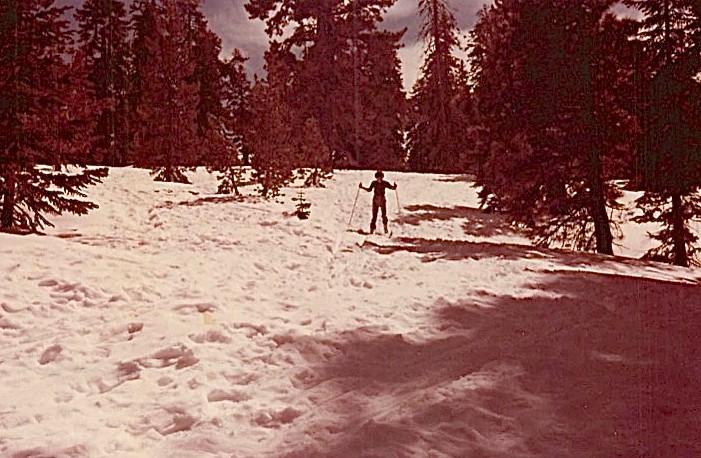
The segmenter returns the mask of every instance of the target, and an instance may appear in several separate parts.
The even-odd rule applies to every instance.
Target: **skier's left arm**
[[[395,181],[394,184],[390,184],[389,182],[386,182],[386,187],[390,189],[395,190],[397,189],[397,184]]]

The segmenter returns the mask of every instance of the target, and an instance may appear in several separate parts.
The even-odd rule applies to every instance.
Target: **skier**
[[[386,214],[386,206],[385,189],[389,188],[396,191],[397,187],[396,181],[393,185],[384,180],[384,173],[378,170],[375,174],[375,180],[367,188],[362,185],[362,181],[359,185],[359,188],[369,192],[374,190],[372,210],[372,218],[370,228],[370,234],[375,232],[378,210],[382,210],[382,220],[384,228],[384,232],[387,233],[388,229],[387,225],[388,221]]]

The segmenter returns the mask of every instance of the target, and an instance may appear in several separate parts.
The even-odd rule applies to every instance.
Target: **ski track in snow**
[[[105,182],[89,192],[101,208],[85,217],[61,216],[46,236],[0,236],[0,457],[123,457],[258,457],[375,456],[379,457],[538,456],[661,456],[671,449],[686,457],[701,453],[698,421],[689,418],[700,407],[690,382],[701,376],[693,348],[701,339],[693,327],[701,300],[698,271],[622,258],[535,248],[498,216],[480,213],[474,191],[463,177],[388,173],[398,182],[403,212],[398,214],[394,194],[387,195],[393,237],[367,237],[345,230],[359,181],[370,182],[372,172],[337,172],[326,188],[305,191],[312,206],[310,220],[292,218],[294,188],[281,203],[214,196],[215,179],[199,170],[192,185],[154,183],[143,169],[113,169]],[[367,227],[371,195],[361,192],[351,228]],[[636,230],[629,228],[620,253],[637,255],[645,249]]]

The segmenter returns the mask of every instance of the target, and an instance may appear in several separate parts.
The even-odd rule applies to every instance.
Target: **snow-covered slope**
[[[304,191],[312,205],[309,221],[293,217],[295,189],[289,189],[283,203],[215,196],[216,183],[210,175],[198,171],[192,185],[155,184],[144,170],[114,169],[108,179],[89,193],[102,208],[85,217],[63,216],[46,236],[23,237],[0,234],[0,456],[7,457],[515,457],[701,456],[701,401],[697,384],[701,377],[700,272],[634,260],[534,248],[496,216],[479,213],[474,190],[461,177],[388,173],[387,179],[399,182],[398,194],[387,195],[393,238],[366,238],[347,229],[359,180],[368,185],[373,172],[338,172],[327,188]],[[361,191],[350,228],[368,228],[370,195]],[[630,225],[621,254],[644,252],[640,230]]]

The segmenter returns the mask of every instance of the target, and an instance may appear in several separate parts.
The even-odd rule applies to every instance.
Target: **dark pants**
[[[374,232],[376,228],[376,224],[378,212],[381,208],[383,226],[386,233],[387,227],[388,219],[386,215],[386,199],[382,198],[373,198],[372,214],[372,218],[370,228],[370,232]]]

